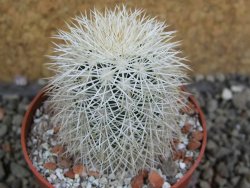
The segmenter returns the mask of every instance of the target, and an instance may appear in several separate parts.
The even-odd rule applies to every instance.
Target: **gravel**
[[[208,141],[205,156],[190,182],[190,188],[202,188],[221,187],[234,188],[232,187],[246,188],[250,188],[250,125],[250,77],[239,75],[228,75],[219,74],[212,76],[206,76],[200,75],[194,78],[194,83],[188,87],[196,97],[205,114],[207,123],[208,135]],[[41,86],[37,84],[29,84],[25,86],[17,86],[4,84],[0,84],[0,106],[4,111],[3,118],[0,109],[0,188],[12,187],[19,188],[33,187],[37,188],[38,186],[32,174],[28,172],[26,164],[22,156],[20,140],[20,127],[21,121],[28,104],[31,99]],[[24,172],[21,176],[20,169]],[[89,184],[85,187],[92,187]]]

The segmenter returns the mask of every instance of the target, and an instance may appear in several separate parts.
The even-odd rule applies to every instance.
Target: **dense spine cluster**
[[[105,10],[104,14],[96,10],[92,11],[90,16],[83,15],[76,18],[68,27],[68,31],[59,31],[56,38],[64,41],[55,47],[55,55],[50,58],[54,61],[49,65],[56,73],[50,80],[48,92],[50,101],[53,106],[53,120],[60,126],[59,137],[62,144],[66,145],[66,153],[74,156],[89,168],[95,168],[102,171],[114,172],[127,169],[134,171],[147,167],[154,167],[157,163],[157,157],[162,156],[169,157],[171,153],[171,141],[179,136],[180,130],[178,124],[180,120],[179,110],[184,104],[185,94],[179,89],[186,81],[185,73],[187,66],[182,63],[183,59],[176,48],[179,43],[171,42],[174,32],[165,31],[166,27],[164,23],[148,17],[140,10],[131,10],[124,7],[117,7],[113,10]]]

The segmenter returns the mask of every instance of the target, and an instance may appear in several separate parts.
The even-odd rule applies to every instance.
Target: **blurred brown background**
[[[125,2],[130,7],[144,8],[150,16],[158,16],[159,20],[164,20],[171,26],[168,28],[177,30],[177,40],[182,40],[182,49],[190,61],[189,63],[194,71],[193,74],[214,74],[215,72],[232,73],[239,73],[250,74],[250,0],[137,0],[139,1],[131,0],[125,1],[119,0],[0,0],[0,81],[10,81],[17,75],[24,75],[30,80],[48,76],[50,74],[43,64],[50,61],[44,56],[51,53],[51,36],[56,33],[56,28],[64,28],[64,22],[69,20],[77,14],[95,7],[102,10],[105,6],[109,7]]]

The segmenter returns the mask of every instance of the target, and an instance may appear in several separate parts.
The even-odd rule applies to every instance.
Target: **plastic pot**
[[[32,126],[33,117],[37,108],[38,108],[47,97],[45,94],[44,90],[41,90],[32,101],[25,115],[22,123],[21,134],[21,144],[24,157],[27,163],[29,168],[32,172],[36,178],[38,182],[42,188],[53,188],[53,187],[47,180],[44,176],[40,174],[32,163],[27,150],[27,137],[30,130],[31,124]],[[204,154],[205,149],[207,141],[207,135],[206,124],[205,120],[204,115],[196,101],[193,96],[190,96],[189,99],[191,103],[193,103],[199,115],[199,119],[201,124],[203,128],[203,137],[202,144],[200,148],[200,152],[198,157],[195,161],[191,167],[178,182],[171,186],[171,188],[186,188],[195,170],[198,166]]]

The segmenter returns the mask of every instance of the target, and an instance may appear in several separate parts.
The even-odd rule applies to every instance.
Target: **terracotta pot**
[[[43,188],[53,188],[53,187],[37,170],[33,165],[31,160],[29,157],[27,149],[27,136],[30,130],[30,126],[32,125],[33,117],[35,113],[36,110],[47,97],[42,89],[36,96],[32,101],[26,113],[22,123],[21,134],[21,143],[24,156],[25,159],[30,169],[36,178],[38,182],[41,186]],[[171,188],[185,188],[188,184],[192,176],[192,175],[200,162],[204,154],[205,149],[207,140],[207,133],[205,119],[203,113],[200,108],[193,96],[189,97],[191,103],[193,103],[199,115],[199,119],[201,124],[202,124],[203,130],[203,137],[202,144],[200,150],[199,156],[191,167],[186,173],[178,182],[171,186]]]

